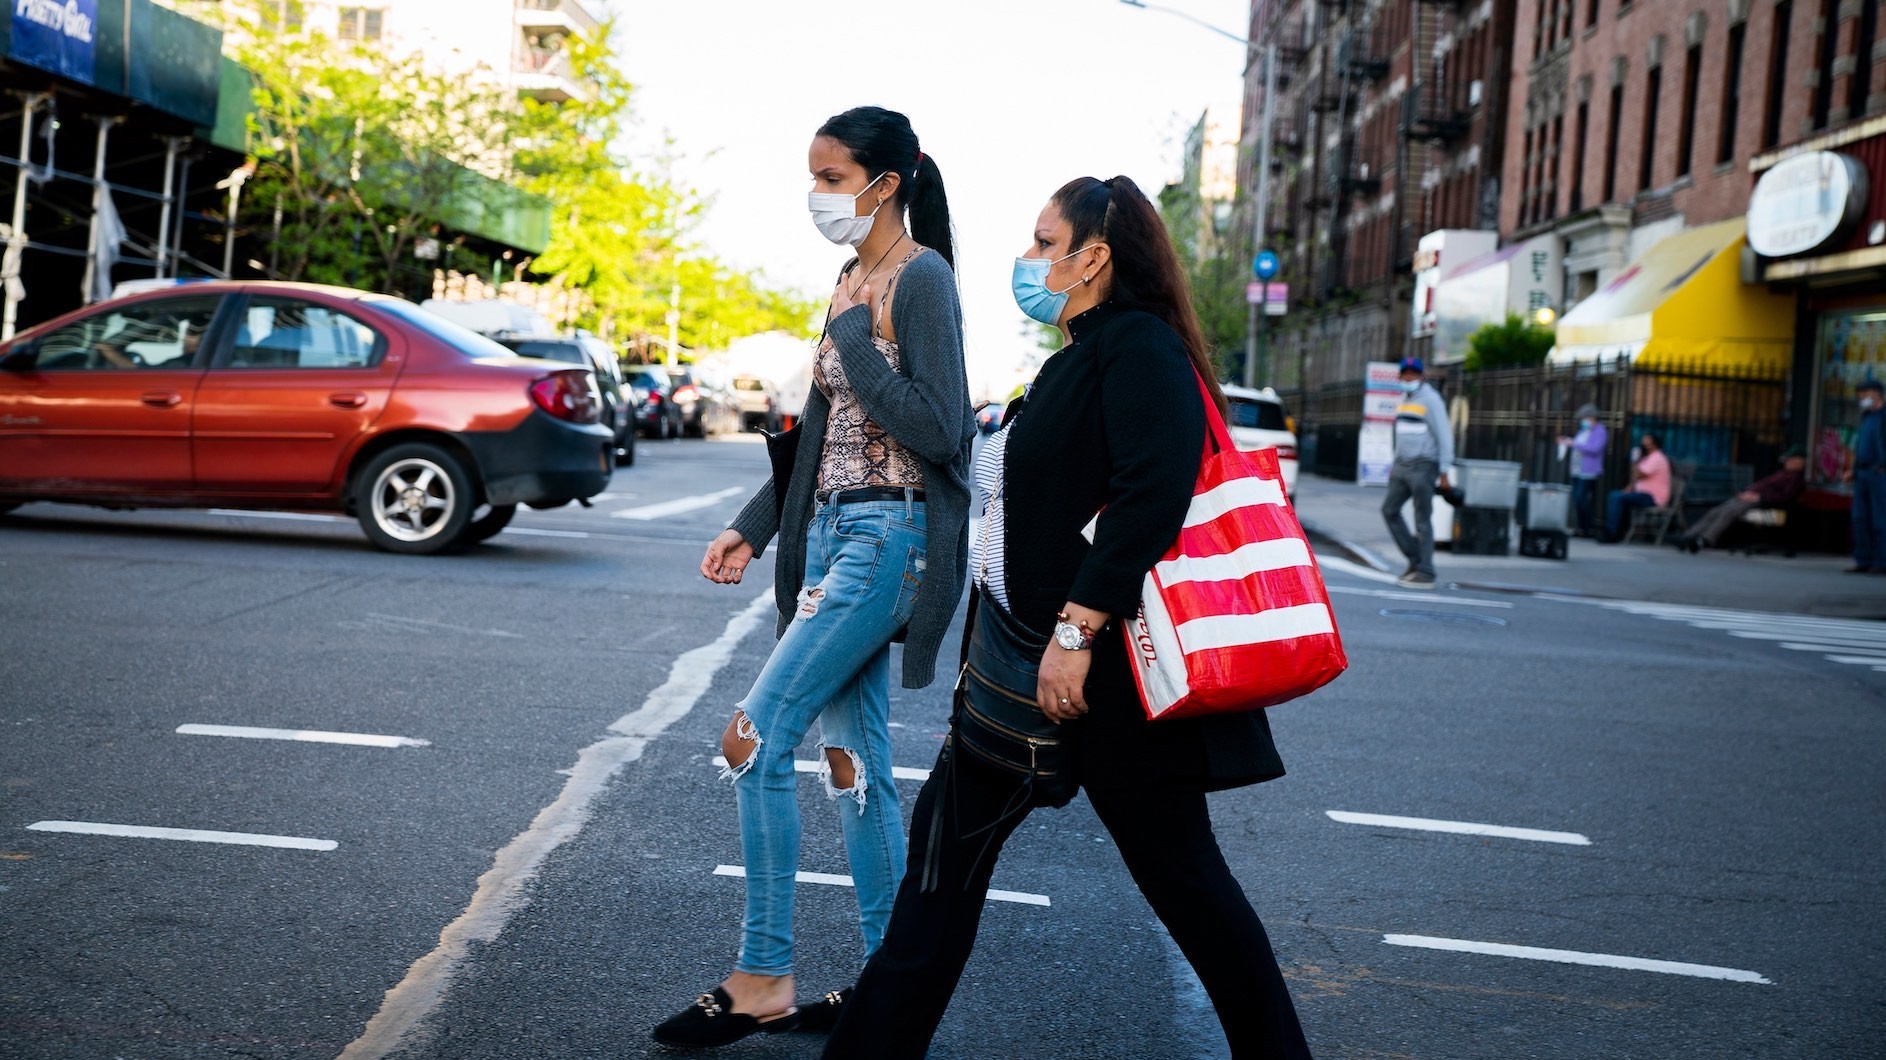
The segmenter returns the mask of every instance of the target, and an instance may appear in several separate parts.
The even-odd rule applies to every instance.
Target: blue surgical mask
[[[1051,326],[1058,325],[1067,302],[1069,292],[1086,281],[1082,278],[1062,291],[1052,291],[1047,287],[1046,276],[1053,266],[1091,248],[1094,244],[1082,248],[1058,259],[1020,257],[1016,258],[1012,276],[1012,291],[1018,307],[1030,318]]]
[[[1400,385],[1404,393],[1412,395],[1418,391],[1422,384],[1418,378],[1414,380],[1404,380],[1400,381]]]

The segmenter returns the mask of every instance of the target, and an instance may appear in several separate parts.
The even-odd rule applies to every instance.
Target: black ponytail
[[[920,149],[919,142],[905,115],[874,106],[855,107],[831,118],[820,127],[816,135],[831,137],[843,145],[872,180],[887,172],[896,172],[901,180],[893,204],[905,212],[913,239],[940,254],[954,269],[954,242],[944,185],[936,162]]]

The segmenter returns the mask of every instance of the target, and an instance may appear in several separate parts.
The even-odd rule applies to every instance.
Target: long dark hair
[[[1155,208],[1131,179],[1122,175],[1103,181],[1090,177],[1077,178],[1060,188],[1050,200],[1072,227],[1071,249],[1080,249],[1090,242],[1104,241],[1111,247],[1112,273],[1109,299],[1120,307],[1145,311],[1164,321],[1176,332],[1222,415],[1229,412],[1192,301],[1189,285],[1169,235]]]
[[[939,253],[954,269],[954,244],[944,183],[934,160],[920,149],[919,141],[906,116],[877,106],[858,106],[830,118],[817,130],[817,135],[830,137],[843,144],[872,180],[887,172],[896,172],[901,180],[892,204],[906,211],[911,235],[917,242]]]

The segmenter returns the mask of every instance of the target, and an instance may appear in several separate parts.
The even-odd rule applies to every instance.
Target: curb
[[[1331,548],[1342,554],[1344,558],[1383,573],[1395,573],[1395,568],[1384,557],[1361,545],[1342,538],[1313,521],[1299,517],[1299,523],[1313,543]]]

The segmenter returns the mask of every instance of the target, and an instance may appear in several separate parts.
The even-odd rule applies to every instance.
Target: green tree
[[[1542,363],[1556,342],[1556,336],[1552,330],[1535,325],[1518,315],[1509,313],[1502,322],[1484,324],[1469,336],[1469,347],[1463,366],[1470,371],[1491,368],[1528,366]]]

